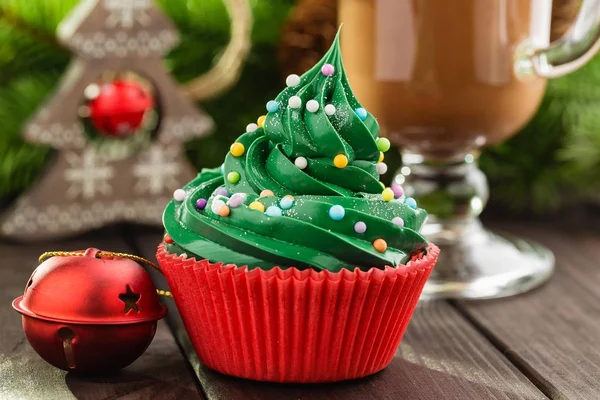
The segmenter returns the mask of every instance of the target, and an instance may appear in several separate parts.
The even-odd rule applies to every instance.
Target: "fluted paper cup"
[[[404,265],[382,269],[372,268],[367,272],[357,269],[337,272],[275,268],[266,270],[214,263],[169,253],[162,243],[158,249],[157,258],[170,287],[193,346],[201,361],[210,368],[228,375],[262,381],[306,383],[339,381],[367,376],[383,369],[391,362],[416,306],[424,285],[438,258],[439,249],[430,243],[427,254]]]

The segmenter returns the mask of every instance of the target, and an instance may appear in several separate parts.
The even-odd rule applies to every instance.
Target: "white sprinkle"
[[[186,195],[186,191],[182,189],[178,189],[174,191],[173,196],[174,200],[180,202],[184,200],[185,200]]]
[[[324,109],[325,113],[329,116],[335,114],[336,110],[335,106],[333,104],[329,104],[324,107]]]
[[[319,109],[319,103],[315,100],[309,100],[306,104],[306,109],[310,112],[314,113],[315,112]]]
[[[381,175],[386,173],[388,169],[387,164],[386,164],[382,162],[376,164],[377,172]]]
[[[220,208],[225,205],[225,202],[222,200],[215,200],[212,202],[211,209],[214,212],[212,213],[218,214]]]
[[[292,96],[288,101],[288,104],[290,108],[297,109],[301,107],[302,103],[302,101],[300,97],[296,96]]]
[[[307,166],[307,159],[304,157],[299,157],[295,159],[294,163],[296,167],[302,170],[306,168]]]
[[[251,123],[246,126],[246,132],[255,132],[258,127],[258,125],[254,123]]]
[[[300,77],[296,74],[290,74],[286,79],[286,86],[291,87],[297,86],[300,82]]]

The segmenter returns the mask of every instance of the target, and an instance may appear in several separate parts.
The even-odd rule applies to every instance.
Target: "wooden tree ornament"
[[[58,27],[58,39],[78,56],[71,63],[54,95],[24,127],[24,138],[31,142],[49,145],[58,150],[47,169],[33,186],[15,202],[5,215],[0,225],[0,233],[21,240],[35,240],[73,234],[118,221],[130,221],[160,225],[163,209],[175,190],[194,177],[196,172],[186,159],[183,149],[183,141],[208,134],[214,125],[209,116],[195,107],[162,65],[162,58],[178,41],[178,34],[172,22],[161,13],[151,0],[83,0]],[[113,151],[106,152],[92,140],[86,130],[81,113],[91,92],[98,92],[97,81],[107,73],[135,73],[151,84],[158,110],[157,121],[147,141],[136,147],[127,146],[122,138],[101,138],[100,143],[110,144]],[[226,53],[233,47],[242,48],[242,59],[247,53],[249,38],[232,38]],[[241,24],[246,27],[251,20],[246,13]],[[114,152],[121,144],[125,147],[125,152]]]

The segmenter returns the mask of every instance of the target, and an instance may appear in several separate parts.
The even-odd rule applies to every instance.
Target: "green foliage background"
[[[600,58],[597,57],[583,69],[567,77],[549,82],[547,94],[536,116],[522,132],[509,141],[484,152],[480,163],[492,182],[492,202],[515,211],[532,210],[542,214],[569,204],[598,199],[600,190]],[[10,198],[27,188],[44,167],[51,149],[23,142],[20,135],[22,124],[50,94],[72,56],[55,42],[54,33],[58,24],[78,0],[0,0],[0,199]],[[187,143],[188,155],[197,167],[218,166],[230,144],[243,130],[246,125],[264,112],[264,104],[282,88],[283,81],[275,54],[282,27],[294,0],[251,0],[255,22],[252,35],[253,47],[238,84],[231,91],[200,105],[216,120],[217,130],[211,137]],[[164,61],[179,82],[185,82],[210,68],[229,39],[229,20],[221,0],[160,0],[159,4],[180,29],[182,42]],[[399,155],[390,155],[386,158],[392,172],[399,166]]]

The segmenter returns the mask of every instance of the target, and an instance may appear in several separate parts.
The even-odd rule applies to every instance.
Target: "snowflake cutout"
[[[132,28],[136,22],[143,26],[150,25],[151,19],[146,11],[150,9],[152,5],[150,0],[104,0],[104,7],[110,14],[106,21],[107,27],[112,28],[119,26],[126,28]]]
[[[158,146],[153,146],[139,158],[140,161],[133,167],[133,174],[138,180],[133,189],[138,193],[148,193],[156,195],[175,188],[176,177],[181,171],[181,164],[178,158],[179,153],[176,148],[165,149]]]
[[[80,195],[86,199],[94,198],[96,194],[111,195],[111,187],[108,181],[114,176],[113,168],[109,166],[99,158],[93,149],[86,149],[80,156],[75,153],[68,153],[64,156],[68,164],[64,172],[64,179],[71,183],[66,193],[67,198],[72,199],[76,198]]]

